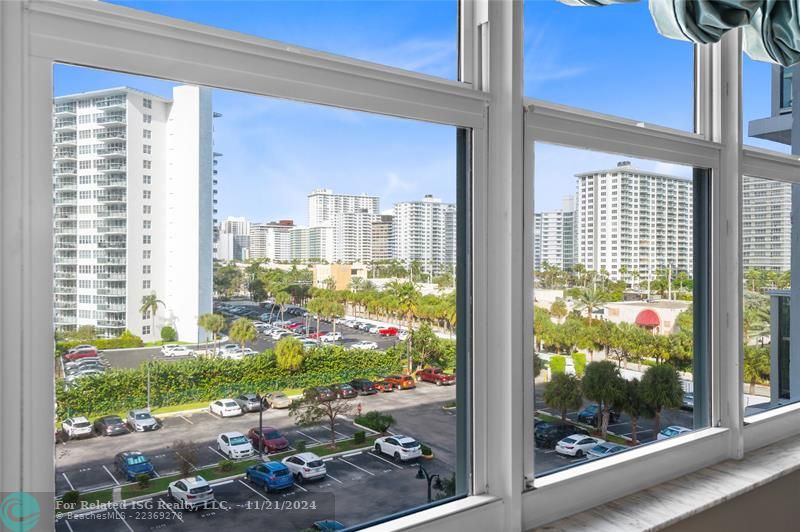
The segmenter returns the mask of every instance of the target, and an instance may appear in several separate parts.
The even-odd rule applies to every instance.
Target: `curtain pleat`
[[[744,28],[744,50],[754,60],[778,63],[784,66],[790,66],[800,62],[800,24],[797,0],[764,0],[762,8],[757,12],[752,23]]]

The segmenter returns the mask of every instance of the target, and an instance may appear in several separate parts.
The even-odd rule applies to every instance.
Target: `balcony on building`
[[[122,144],[108,144],[104,147],[97,150],[97,155],[105,158],[122,157],[126,157],[126,146],[123,142]]]
[[[127,227],[125,223],[120,224],[118,223],[110,223],[104,220],[104,223],[99,223],[96,229],[98,233],[107,234],[125,234]]]
[[[58,162],[65,161],[73,161],[77,160],[77,153],[75,147],[60,147],[54,151],[54,161]]]
[[[126,203],[126,194],[123,192],[103,192],[105,193],[98,194],[96,198],[98,202],[105,203]]]
[[[66,146],[75,146],[77,143],[77,135],[74,133],[62,133],[54,135],[54,143],[59,145]]]
[[[109,240],[101,240],[97,242],[97,247],[101,249],[126,249],[126,243],[125,239],[113,239]]]
[[[125,162],[113,162],[107,161],[102,165],[98,165],[97,170],[104,173],[126,172],[127,168]]]
[[[115,208],[101,207],[96,213],[98,218],[117,219],[125,219],[127,216],[127,212],[125,208]]]
[[[64,309],[69,310],[73,310],[77,309],[77,302],[74,300],[67,300],[59,298],[55,298],[54,308],[58,310]]]
[[[122,114],[111,114],[104,116],[98,117],[97,124],[104,127],[112,127],[126,124],[126,116],[123,112]]]
[[[57,280],[63,279],[68,280],[73,280],[77,278],[77,275],[73,268],[73,271],[62,269],[56,269],[54,273],[54,278]],[[72,285],[71,287],[69,286],[66,287],[62,286],[62,288],[70,288],[74,290],[76,286]]]
[[[125,129],[108,129],[95,135],[95,139],[105,142],[110,142],[118,140],[126,140],[126,133]]]
[[[55,177],[68,176],[77,176],[77,166],[73,164],[67,164],[61,163],[55,165],[53,172]]]
[[[94,105],[97,109],[106,110],[114,110],[125,109],[127,99],[125,95],[118,95],[94,100]]]
[[[75,102],[57,104],[54,106],[53,113],[56,117],[65,117],[74,116],[76,113],[76,106]]]
[[[115,288],[103,287],[97,289],[97,295],[114,296],[126,296],[127,292],[125,288]]]
[[[126,173],[118,172],[107,174],[103,177],[97,180],[96,185],[101,188],[123,188],[127,187],[127,180]]]
[[[71,118],[66,118],[56,119],[54,123],[54,130],[60,132],[73,131],[77,130],[77,120],[73,117]]]

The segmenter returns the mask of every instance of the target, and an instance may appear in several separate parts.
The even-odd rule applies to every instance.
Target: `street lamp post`
[[[438,490],[442,490],[442,485],[440,476],[437,474],[430,475],[420,463],[419,468],[415,478],[427,481],[427,500],[429,503],[432,502],[432,482],[434,487]]]

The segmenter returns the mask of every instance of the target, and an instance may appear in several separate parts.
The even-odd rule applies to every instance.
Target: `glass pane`
[[[56,495],[68,499],[77,491],[84,504],[110,501],[117,486],[123,500],[142,495],[160,506],[169,483],[182,478],[188,489],[204,489],[203,482],[233,476],[235,481],[213,487],[215,523],[293,532],[329,519],[352,527],[418,509],[435,500],[465,495],[467,448],[461,444],[468,407],[455,375],[466,376],[466,316],[457,312],[466,286],[456,273],[463,267],[464,206],[465,132],[456,128],[61,65],[56,67],[53,111],[54,303],[58,373],[55,385],[57,408]],[[197,517],[180,508],[144,515],[129,508],[99,511],[132,529],[179,528]],[[86,527],[78,516],[61,517],[56,524],[60,531]],[[291,512],[267,511],[264,501],[296,501]],[[208,499],[183,499],[173,491],[178,500],[191,505]]]
[[[768,149],[783,153],[791,153],[791,71],[779,66],[752,60],[744,54],[742,72],[742,104],[744,139],[745,144]]]
[[[525,94],[531,97],[688,131],[693,131],[694,54],[692,44],[661,37],[657,32],[650,16],[647,2],[598,8],[568,6],[555,1],[525,1]]]
[[[790,337],[792,313],[792,247],[793,233],[797,226],[792,223],[792,210],[797,186],[790,183],[744,176],[742,190],[742,254],[744,278],[743,320],[744,352],[744,398],[745,416],[798,400],[800,385],[793,373],[800,365],[791,361],[797,355],[791,350]]]
[[[701,186],[705,174],[688,167],[537,143],[535,149],[534,261],[535,423],[535,474],[539,476],[619,452],[635,446],[677,436],[707,424],[703,337],[697,323],[705,307],[702,284],[703,256],[696,234],[704,222],[695,218],[705,194]]]
[[[177,0],[103,0],[119,5],[242,33],[418,72],[455,80],[457,73],[457,44],[458,0],[383,0],[378,2],[363,0],[209,0],[192,2]]]

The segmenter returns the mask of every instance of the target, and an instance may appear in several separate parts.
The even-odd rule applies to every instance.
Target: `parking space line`
[[[188,460],[179,453],[176,451],[175,450],[176,455],[187,462],[193,469],[197,470],[198,468]]]
[[[70,532],[74,532],[70,524],[69,523],[68,519],[64,519],[64,523],[65,523]]]
[[[118,481],[108,469],[104,464],[102,467],[109,475],[118,487],[120,484]]]
[[[75,489],[71,482],[68,478],[66,474],[67,473],[62,472],[62,475],[63,477],[66,481],[72,491],[76,490]]]
[[[177,417],[179,417],[188,423],[193,425],[194,423],[190,420],[184,416],[182,415],[181,415]]]
[[[255,493],[263,499],[268,500],[266,496],[256,490],[240,479],[239,482],[240,483],[248,489]]]
[[[216,454],[220,456],[224,459],[228,459],[228,457],[224,455],[212,447],[211,446],[207,446],[208,450],[209,449]]]
[[[159,474],[153,466],[153,473],[155,474],[156,478],[160,478],[160,475]]]
[[[326,473],[326,476],[337,482],[341,483],[339,484],[344,484],[343,482],[335,477],[334,477],[328,473]]]
[[[383,461],[392,466],[398,469],[403,469],[402,467],[372,452],[367,452],[366,454],[373,457]]]
[[[120,513],[116,507],[112,505],[114,509],[114,511],[118,518],[121,519],[130,532],[134,532],[130,525],[127,522],[122,514],[120,514]]]
[[[362,468],[355,464],[346,460],[342,457],[339,458],[339,459],[355,468],[360,470],[372,476],[375,476],[375,474],[363,468]]]
[[[307,434],[306,434],[299,430],[296,430],[297,433],[302,435],[307,438],[309,438],[313,440],[318,443],[321,443],[321,440],[319,440]]]
[[[298,484],[297,483],[293,483],[294,486],[298,488],[304,492],[308,492],[309,491]]]
[[[167,505],[167,506],[174,516],[182,523],[184,522],[182,518],[172,507],[172,505]]]
[[[209,484],[213,487],[225,485],[230,484],[234,482],[233,480],[228,480],[224,481],[216,483],[211,483]]]
[[[361,451],[358,451],[342,455],[343,458],[348,458],[361,455]]]

